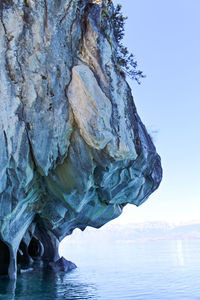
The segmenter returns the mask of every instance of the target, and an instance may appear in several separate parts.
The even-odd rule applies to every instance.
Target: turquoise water
[[[106,300],[118,299],[125,300],[131,299],[144,300],[160,300],[164,299],[175,300],[186,300],[200,299],[200,241],[196,240],[180,241],[157,241],[130,243],[102,244],[102,241],[93,245],[89,243],[79,244],[66,244],[62,250],[66,257],[77,264],[78,268],[67,274],[62,273],[56,274],[49,272],[44,272],[40,269],[32,272],[23,274],[19,276],[16,284],[10,283],[5,280],[0,279],[0,299],[24,299],[28,300],[43,299],[78,299],[83,300],[88,299],[99,300],[97,299]]]

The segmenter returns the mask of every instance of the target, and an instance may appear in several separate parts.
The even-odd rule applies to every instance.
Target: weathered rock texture
[[[128,203],[141,205],[158,186],[162,177],[160,159],[148,134],[137,113],[129,86],[116,65],[115,58],[117,47],[113,32],[112,21],[113,5],[103,7],[85,0],[1,0],[0,5],[0,155],[0,275],[8,274],[10,278],[16,278],[17,264],[22,267],[30,265],[34,259],[52,262],[58,261],[58,243],[67,235],[71,234],[74,228],[84,229],[88,226],[99,227],[120,215],[124,206]]]

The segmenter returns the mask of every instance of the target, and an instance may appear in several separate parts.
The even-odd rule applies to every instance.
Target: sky
[[[124,43],[133,54],[138,62],[138,67],[147,75],[140,85],[133,81],[129,81],[135,101],[138,112],[147,129],[153,137],[157,150],[161,157],[163,172],[163,180],[158,190],[151,195],[147,201],[139,207],[128,205],[121,216],[112,222],[120,224],[149,221],[189,222],[193,220],[200,220],[200,117],[200,40],[199,36],[200,22],[199,14],[200,0],[169,0],[165,1],[157,0],[117,0],[113,2],[122,4],[123,15],[129,17],[126,22]]]

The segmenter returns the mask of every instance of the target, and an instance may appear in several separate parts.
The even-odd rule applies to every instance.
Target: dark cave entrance
[[[33,260],[40,260],[42,257],[44,252],[44,248],[42,244],[36,237],[32,237],[30,243],[27,245],[26,241],[22,240],[19,246],[19,248],[17,254],[17,258],[18,270],[23,269],[25,269],[33,264]]]
[[[19,247],[17,254],[17,264],[19,264],[23,266],[24,265],[29,265],[31,263],[31,259],[28,253],[28,249],[26,243],[22,240]]]
[[[42,258],[44,251],[43,245],[42,244],[37,238],[33,237],[32,238],[28,246],[24,240],[21,241],[17,254],[17,263],[19,266],[19,271],[21,268],[25,268],[25,269],[33,263],[33,260],[39,260]]]
[[[29,244],[28,249],[28,254],[35,260],[39,259],[43,256],[44,252],[44,248],[42,244],[39,240],[34,237],[33,236]]]
[[[0,241],[0,275],[8,275],[8,270],[10,259],[10,254],[8,246],[1,240]]]

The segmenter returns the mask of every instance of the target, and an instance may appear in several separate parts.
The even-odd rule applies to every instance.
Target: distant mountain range
[[[200,239],[200,220],[199,223],[177,225],[164,222],[154,222],[136,223],[126,225],[112,224],[108,224],[100,229],[88,228],[83,232],[79,230],[75,230],[73,234],[69,237],[67,237],[68,242],[75,243],[86,243],[90,240],[93,242],[97,241],[106,242],[117,242],[115,243],[124,242],[131,242],[157,240],[181,240],[196,239]]]

